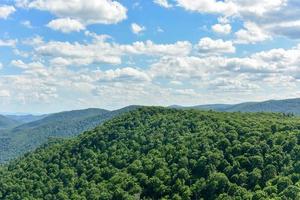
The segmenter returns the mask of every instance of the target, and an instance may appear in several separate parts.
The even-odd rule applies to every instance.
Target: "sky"
[[[0,0],[0,112],[45,113],[92,107],[115,109],[130,105],[193,105],[219,103],[236,103],[248,101],[257,101],[300,97],[300,0],[126,0]]]

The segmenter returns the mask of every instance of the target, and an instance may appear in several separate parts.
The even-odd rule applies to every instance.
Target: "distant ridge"
[[[271,100],[260,102],[249,102],[231,105],[232,104],[216,104],[202,105],[186,107],[182,106],[169,106],[173,108],[186,109],[191,109],[208,110],[212,110],[226,112],[269,112],[282,113],[300,115],[300,98],[295,98],[293,99],[275,100]]]
[[[0,163],[10,160],[24,154],[25,153],[35,149],[41,145],[45,143],[52,138],[68,138],[73,137],[83,132],[91,129],[114,117],[126,112],[133,110],[140,106],[129,106],[124,108],[113,111],[105,110],[103,109],[93,108],[82,110],[76,110],[50,114],[42,119],[12,127],[11,129],[4,132],[0,132]]]
[[[13,120],[17,121],[21,123],[27,123],[39,120],[44,118],[49,115],[34,115],[30,114],[22,115],[15,115],[9,114],[11,115],[5,115],[5,117],[6,117]]]
[[[2,115],[0,115],[0,129],[5,129],[13,127],[19,125],[17,124],[21,124],[16,120],[14,120]]]

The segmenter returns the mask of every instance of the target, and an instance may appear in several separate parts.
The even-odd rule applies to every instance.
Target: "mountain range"
[[[82,110],[77,110],[50,114],[38,120],[31,122],[19,125],[15,127],[11,128],[7,127],[6,129],[0,130],[0,163],[10,160],[24,154],[25,153],[35,149],[42,144],[46,142],[51,138],[68,138],[73,137],[83,132],[93,128],[107,120],[112,118],[125,112],[127,112],[137,108],[139,106],[130,106],[118,110],[112,111],[101,109],[94,108]],[[9,121],[10,119],[6,117],[3,117]]]
[[[106,121],[126,112],[133,110],[140,106],[130,106],[115,111],[111,111],[103,109],[93,108],[82,110],[78,110],[42,115],[0,115],[0,163],[2,163],[20,156],[35,149],[52,138],[68,138],[73,137],[85,131],[89,130]],[[215,110],[213,111],[228,112],[278,112],[290,114],[300,115],[300,98],[296,99],[274,100],[259,102],[250,102],[238,104],[217,104],[193,106],[189,107],[179,106],[171,106],[169,107],[180,109]]]
[[[14,127],[20,124],[21,122],[18,121],[10,118],[6,116],[0,115],[0,131],[1,129],[5,129],[9,128]]]
[[[249,102],[237,104],[216,104],[202,105],[186,107],[182,106],[170,106],[174,108],[189,109],[210,110],[212,110],[224,112],[273,112],[291,114],[300,115],[300,98],[294,98],[296,99],[275,100],[271,100],[260,102]]]

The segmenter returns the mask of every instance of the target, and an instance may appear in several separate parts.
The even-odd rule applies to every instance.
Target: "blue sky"
[[[170,105],[174,104],[189,105],[213,103],[231,103],[300,97],[300,74],[300,4],[295,0],[278,0],[270,2],[269,0],[227,0],[223,1],[211,0],[122,0],[118,1],[106,0],[72,0],[68,1],[58,0],[1,0],[0,5],[0,107],[2,112],[22,112],[41,113],[92,107],[113,109],[132,104],[153,105]]]

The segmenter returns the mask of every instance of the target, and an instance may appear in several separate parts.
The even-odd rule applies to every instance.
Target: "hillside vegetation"
[[[112,118],[122,113],[136,108],[135,106],[131,106],[118,110],[114,111],[110,111],[101,109],[93,109],[77,110],[51,114],[44,118],[43,119],[23,124],[10,130],[0,133],[0,163],[8,161],[35,149],[46,142],[51,138],[68,138],[73,137],[81,133],[81,132],[89,130],[93,128],[107,120]]]
[[[149,107],[136,110],[115,118],[92,130],[85,132],[76,138],[59,143],[51,143],[3,167],[0,171],[0,199],[17,200],[31,199],[61,200],[68,199],[74,200],[143,199],[171,199],[178,200],[182,199],[229,200],[300,199],[300,119],[282,114],[248,113],[220,113],[209,111],[181,110]]]

